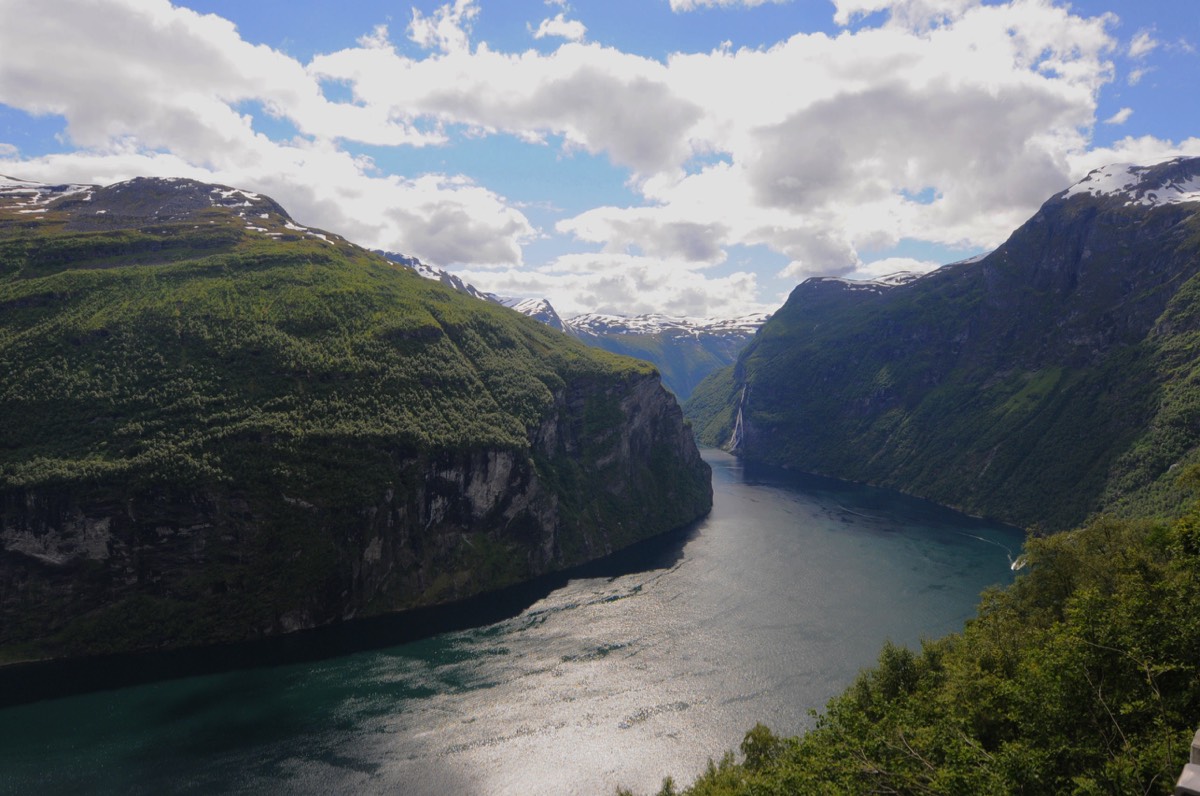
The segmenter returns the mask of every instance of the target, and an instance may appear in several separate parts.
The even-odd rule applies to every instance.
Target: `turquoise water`
[[[667,773],[687,782],[713,756],[735,746],[757,720],[789,734],[806,728],[808,715],[871,663],[884,639],[910,644],[955,630],[971,615],[981,588],[1011,580],[1010,564],[1022,540],[1019,532],[893,493],[742,464],[719,452],[705,452],[714,469],[715,506],[712,515],[697,526],[566,578],[475,605],[492,623],[389,645],[388,640],[413,636],[411,622],[378,623],[313,637],[296,652],[266,646],[240,651],[235,668],[195,657],[193,669],[225,670],[31,702],[0,710],[0,793],[192,793],[611,794],[617,785],[652,792]],[[112,681],[83,668],[44,669],[37,693],[72,690]],[[150,659],[113,664],[123,680],[162,676],[165,667]],[[10,698],[25,682],[0,672]],[[314,660],[322,645],[344,653]],[[432,618],[452,627],[462,618]]]

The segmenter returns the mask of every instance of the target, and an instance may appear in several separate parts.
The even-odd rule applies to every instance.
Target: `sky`
[[[412,255],[503,296],[549,299],[564,316],[585,312],[730,317],[777,308],[796,284],[813,275],[863,279],[903,270],[925,271],[998,246],[1046,200],[1101,165],[1200,154],[1200,2],[1185,0],[359,0],[0,0],[0,175],[53,183],[108,184],[137,176],[183,176],[267,193],[303,224],[328,229],[364,246]]]

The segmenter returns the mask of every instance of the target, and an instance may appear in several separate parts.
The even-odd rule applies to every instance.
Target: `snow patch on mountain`
[[[464,293],[478,299],[492,303],[502,303],[501,299],[493,294],[482,291],[458,277],[437,267],[428,265],[417,258],[399,253],[375,250],[375,253],[396,264],[409,268],[424,278],[438,282],[457,291]]]
[[[689,335],[698,338],[702,335],[753,335],[769,316],[763,312],[730,319],[714,318],[693,318],[654,314],[648,314],[631,317],[592,313],[588,313],[565,319],[566,328],[578,336],[589,335],[595,336],[612,335],[651,335],[669,333]]]
[[[1190,202],[1200,202],[1200,158],[1185,158],[1181,157],[1152,166],[1142,166],[1126,163],[1110,165],[1093,170],[1083,179],[1064,192],[1063,198],[1067,199],[1084,194],[1094,197],[1126,197],[1126,205],[1154,206]]]
[[[95,190],[95,186],[76,184],[64,184],[54,185],[17,179],[4,175],[0,175],[0,205],[23,212],[44,212],[44,206],[62,197],[80,194],[87,194],[79,198],[90,201],[91,193]]]
[[[543,298],[504,297],[482,291],[445,270],[424,263],[415,257],[376,249],[377,253],[392,262],[407,267],[424,277],[485,301],[506,306],[573,336],[580,337],[599,337],[609,335],[652,335],[669,332],[697,337],[704,335],[731,336],[752,336],[770,315],[764,312],[730,319],[677,317],[660,314],[650,314],[631,317],[607,314],[589,313],[563,319],[549,301]]]
[[[547,299],[499,298],[500,303],[560,331],[567,331],[565,323]]]

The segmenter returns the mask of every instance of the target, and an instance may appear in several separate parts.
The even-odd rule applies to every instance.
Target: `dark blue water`
[[[874,659],[884,639],[910,644],[955,630],[972,614],[981,588],[1011,580],[1010,561],[1019,551],[1020,533],[889,492],[767,469],[747,468],[721,453],[708,452],[716,492],[713,514],[698,526],[567,580],[490,603],[493,623],[385,647],[387,623],[321,636],[289,657],[277,647],[251,648],[214,664],[197,655],[195,667],[228,670],[32,702],[0,710],[0,793],[313,793],[516,794],[612,793],[617,784],[652,792],[667,773],[688,782],[710,757],[734,747],[757,720],[789,734],[805,729],[810,708],[818,708]],[[112,684],[114,675],[67,667],[7,678],[9,695],[35,681],[40,694]],[[181,664],[148,661],[116,664],[125,679],[156,676]],[[311,661],[319,644],[356,651]],[[511,599],[525,599],[525,609],[496,606]],[[408,624],[391,626],[401,639]]]

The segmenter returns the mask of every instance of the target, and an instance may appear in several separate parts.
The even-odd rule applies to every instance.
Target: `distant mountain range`
[[[390,252],[376,251],[391,261],[411,268],[421,275],[479,299],[511,308],[594,347],[649,361],[659,369],[664,384],[682,401],[687,399],[697,384],[716,369],[730,365],[770,315],[761,313],[730,319],[695,319],[655,314],[632,316],[585,314],[563,318],[545,298],[509,298],[482,291],[450,273],[409,256]]]
[[[1069,527],[1095,511],[1172,514],[1188,499],[1177,476],[1200,462],[1200,159],[1181,158],[1152,166],[1121,165],[1100,169],[1051,199],[995,252],[897,284],[811,279],[798,286],[731,367],[716,372],[694,392],[685,409],[703,442],[727,446],[746,458],[900,489],[975,513],[1053,528]]]

